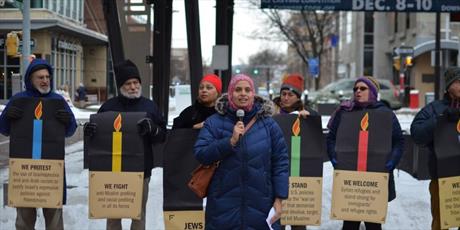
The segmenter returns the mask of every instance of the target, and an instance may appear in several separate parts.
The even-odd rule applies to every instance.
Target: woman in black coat
[[[220,78],[216,75],[212,74],[209,74],[204,76],[200,83],[199,88],[199,94],[197,99],[194,104],[188,107],[182,111],[178,117],[174,119],[173,124],[173,129],[184,128],[202,129],[205,120],[216,112],[214,106],[217,99],[220,95],[222,91],[222,83]]]

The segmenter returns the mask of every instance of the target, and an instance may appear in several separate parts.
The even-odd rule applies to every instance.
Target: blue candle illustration
[[[35,114],[35,118],[33,121],[33,138],[32,155],[32,159],[41,159],[42,149],[42,134],[43,120],[41,120],[42,114],[42,103],[41,100],[37,106],[36,105],[34,116]]]

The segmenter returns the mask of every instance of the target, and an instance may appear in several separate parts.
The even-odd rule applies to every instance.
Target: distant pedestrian
[[[78,88],[77,89],[75,93],[75,100],[77,103],[79,108],[84,108],[86,104],[87,99],[87,95],[86,88],[83,83],[80,83]]]
[[[385,166],[389,173],[388,196],[389,194],[388,201],[395,199],[396,194],[393,171],[401,159],[404,147],[404,140],[399,122],[395,114],[383,103],[377,100],[380,87],[378,82],[375,78],[368,76],[358,78],[355,82],[353,90],[354,94],[352,100],[342,102],[337,111],[333,113],[327,126],[329,130],[327,137],[327,152],[331,162],[335,169],[337,164],[341,164],[337,160],[337,154],[335,150],[337,134],[343,114],[354,111],[369,110],[389,111],[392,112],[392,143],[390,155],[388,154]],[[356,230],[360,229],[361,221],[344,221],[342,230]],[[378,230],[382,229],[381,224],[375,223],[365,222],[366,230]]]
[[[272,206],[275,211],[275,216],[269,220],[275,230],[280,228],[279,220],[281,216],[281,200],[288,198],[288,179],[289,173],[287,148],[282,131],[275,121],[271,117],[273,110],[273,103],[255,95],[254,83],[251,78],[245,75],[239,74],[232,78],[228,87],[228,93],[219,98],[216,104],[217,113],[208,118],[200,132],[194,147],[195,158],[202,164],[209,165],[219,161],[220,163],[213,177],[208,190],[205,219],[205,229],[211,230],[216,229],[255,229],[260,230],[269,229],[266,220]],[[252,127],[246,130],[247,126],[252,123]]]
[[[222,93],[222,83],[220,78],[216,75],[212,74],[208,74],[203,77],[200,83],[199,88],[199,92],[198,97],[193,105],[190,106],[183,110],[178,117],[174,119],[172,129],[185,128],[201,129],[204,125],[204,121],[210,116],[216,113],[215,107],[215,103],[217,99]]]
[[[428,164],[431,180],[429,187],[431,198],[431,207],[432,221],[431,228],[434,230],[438,230],[441,226],[440,217],[439,194],[437,167],[437,160],[434,149],[434,132],[437,122],[437,118],[442,115],[446,115],[449,120],[456,122],[460,119],[460,67],[451,67],[444,73],[445,87],[445,93],[443,99],[434,101],[428,104],[417,113],[411,125],[411,136],[415,143],[429,148],[430,152]]]

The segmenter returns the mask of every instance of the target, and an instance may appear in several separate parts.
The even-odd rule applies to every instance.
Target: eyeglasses
[[[353,88],[353,92],[357,92],[359,88],[360,91],[365,91],[369,88],[362,86],[360,87],[355,87]]]

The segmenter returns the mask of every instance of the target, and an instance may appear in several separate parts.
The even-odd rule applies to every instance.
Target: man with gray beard
[[[147,112],[147,117],[140,120],[137,123],[139,134],[144,137],[144,177],[141,220],[132,220],[131,229],[137,230],[141,229],[145,229],[145,212],[148,195],[148,186],[153,166],[153,155],[152,144],[157,143],[164,142],[166,131],[166,123],[161,115],[157,106],[153,101],[142,96],[141,78],[137,67],[131,60],[127,60],[114,66],[116,81],[120,94],[116,97],[111,98],[102,105],[98,113],[110,111],[119,112]],[[94,123],[86,123],[84,131],[84,136],[91,138],[97,131],[97,125]],[[121,219],[107,219],[107,229],[114,230],[122,230]]]
[[[66,127],[64,136],[69,137],[75,133],[77,127],[75,118],[68,104],[62,96],[52,91],[53,81],[53,68],[43,59],[34,59],[29,65],[24,76],[24,82],[26,90],[16,94],[10,98],[9,102],[6,106],[0,117],[0,133],[6,136],[10,136],[10,123],[16,121],[23,117],[24,113],[24,109],[10,104],[10,102],[18,98],[37,98],[58,99],[64,101],[64,109],[57,109],[54,114],[56,119]],[[34,229],[37,216],[37,209],[28,207],[16,207],[17,214],[15,226],[18,230]],[[55,229],[59,230],[64,228],[63,221],[63,213],[62,208],[42,208],[45,223],[46,229]],[[65,174],[64,177],[63,205],[66,203],[66,185]]]

